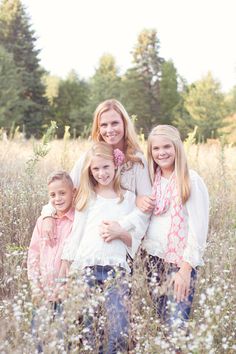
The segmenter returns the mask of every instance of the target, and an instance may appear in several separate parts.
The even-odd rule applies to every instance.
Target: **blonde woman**
[[[168,328],[177,327],[185,327],[188,320],[193,299],[197,271],[197,267],[203,265],[202,257],[205,249],[208,225],[209,202],[207,189],[201,177],[194,171],[189,171],[183,145],[179,132],[175,127],[168,125],[158,125],[151,132],[148,139],[148,163],[153,186],[152,196],[145,198],[155,202],[150,223],[142,246],[147,254],[146,260],[147,276],[150,293],[156,309],[157,314]],[[146,207],[141,207],[142,211],[147,211]]]
[[[103,141],[115,148],[119,148],[123,153],[125,158],[121,167],[121,184],[123,188],[133,192],[140,197],[151,193],[151,184],[146,161],[144,156],[141,151],[136,133],[132,122],[128,114],[122,104],[118,101],[114,99],[109,99],[99,104],[96,110],[95,110],[91,135],[94,142]],[[43,209],[42,216],[47,217],[44,221],[44,236],[49,238],[52,246],[54,242],[53,240],[54,234],[53,227],[54,223],[52,218],[53,210],[50,206]],[[74,183],[75,187],[79,187],[80,183],[81,173],[84,160],[84,154],[75,164],[70,174]],[[150,200],[146,200],[146,204],[148,204]]]
[[[126,259],[127,251],[133,257],[147,228],[148,218],[135,205],[135,193],[123,189],[120,184],[120,169],[125,158],[122,151],[104,142],[99,142],[94,144],[86,154],[83,162],[79,188],[75,203],[76,207],[75,219],[70,239],[64,248],[62,255],[62,264],[60,272],[62,279],[71,271],[82,273],[84,281],[90,289],[91,296],[93,296],[92,289],[99,287],[105,298],[103,305],[107,318],[107,325],[106,330],[108,337],[108,342],[103,351],[107,353],[126,352],[128,347],[128,340],[129,318],[128,314],[129,288],[126,275],[130,272]],[[96,352],[96,343],[101,340],[93,331],[95,318],[88,316],[85,320],[87,339],[92,350]],[[131,229],[128,233],[125,228]],[[130,223],[135,226],[130,228]],[[113,230],[111,234],[110,228]]]

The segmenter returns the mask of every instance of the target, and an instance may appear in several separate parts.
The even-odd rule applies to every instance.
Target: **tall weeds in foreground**
[[[193,315],[189,325],[189,337],[177,334],[168,340],[165,332],[155,315],[145,283],[144,269],[139,253],[135,261],[132,281],[131,336],[130,353],[171,353],[176,346],[181,347],[183,353],[220,353],[234,353],[236,349],[236,287],[236,255],[235,251],[236,237],[236,149],[217,141],[202,145],[191,144],[188,148],[189,165],[201,174],[209,189],[211,204],[210,228],[204,266],[199,272],[199,277],[193,309]],[[88,148],[89,142],[73,141],[66,140],[66,149],[64,141],[54,141],[50,143],[51,148],[43,159],[39,159],[35,165],[31,177],[26,179],[25,170],[27,163],[32,156],[32,141],[14,141],[8,142],[0,142],[0,161],[1,165],[0,176],[0,292],[1,297],[0,310],[0,353],[35,353],[37,348],[37,339],[31,335],[30,330],[33,306],[27,281],[25,261],[27,249],[35,222],[40,213],[41,207],[48,200],[45,185],[46,177],[52,170],[60,168],[65,162],[69,171],[75,160]],[[82,316],[86,307],[93,313],[97,305],[103,303],[103,296],[99,292],[91,299],[86,294],[79,279],[68,287],[69,296],[64,302],[63,322],[60,316],[53,319],[53,312],[45,303],[37,309],[40,320],[39,336],[44,343],[44,353],[62,353],[68,351],[68,345],[72,353],[92,353],[84,338],[86,333],[83,325]],[[101,316],[96,328],[106,328],[106,318]],[[63,150],[66,157],[62,162]]]

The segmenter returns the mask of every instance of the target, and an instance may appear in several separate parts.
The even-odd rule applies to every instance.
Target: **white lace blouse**
[[[148,226],[149,217],[141,212],[135,205],[135,194],[126,190],[123,201],[119,204],[119,198],[105,198],[98,195],[91,201],[85,211],[80,212],[76,212],[72,231],[67,243],[64,248],[62,255],[62,259],[72,261],[71,270],[76,269],[81,269],[87,266],[102,265],[120,266],[129,271],[129,267],[126,261],[127,251],[133,258],[139,246]],[[108,243],[103,240],[99,233],[99,227],[103,220],[116,220],[124,229],[128,224],[132,238],[132,248],[127,247],[121,240],[114,240]],[[129,224],[129,220],[132,220],[132,228]]]

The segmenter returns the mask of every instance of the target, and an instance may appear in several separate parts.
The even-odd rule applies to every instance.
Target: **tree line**
[[[97,105],[102,101],[109,98],[115,98],[121,101],[135,121],[137,132],[142,133],[145,137],[154,125],[161,124],[173,124],[179,128],[184,139],[197,125],[197,133],[198,139],[205,140],[209,138],[216,138],[223,134],[235,129],[236,95],[236,86],[227,94],[223,93],[219,82],[214,78],[210,72],[203,78],[189,85],[186,81],[177,71],[173,61],[160,57],[160,42],[157,31],[153,29],[144,29],[139,35],[132,51],[133,61],[132,67],[128,68],[125,73],[120,74],[115,58],[110,54],[104,54],[100,59],[97,67],[93,76],[87,80],[81,79],[73,69],[65,79],[53,76],[41,67],[38,56],[39,52],[36,48],[36,36],[30,25],[30,19],[25,8],[19,0],[2,0],[0,4],[0,127],[4,128],[8,133],[18,127],[28,137],[33,136],[39,139],[52,120],[56,120],[58,128],[57,134],[60,139],[63,135],[65,126],[70,126],[72,135],[85,137],[89,134],[93,113]]]

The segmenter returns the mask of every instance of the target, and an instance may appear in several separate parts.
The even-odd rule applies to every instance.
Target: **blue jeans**
[[[177,272],[180,269],[176,265],[165,262],[164,260],[156,256],[147,255],[145,263],[146,265],[147,276],[149,292],[153,301],[156,312],[159,317],[163,323],[167,325],[169,329],[174,328],[182,328],[184,329],[189,318],[195,290],[195,286],[197,275],[197,271],[194,269],[192,269],[191,274],[190,291],[187,299],[179,302],[177,302],[174,298],[172,289],[164,288],[164,293],[158,294],[158,287],[163,287],[173,274]]]
[[[116,269],[110,266],[101,266],[88,267],[85,268],[85,281],[91,290],[97,288],[103,292],[105,298],[103,304],[107,321],[106,328],[107,338],[107,342],[104,346],[104,337],[100,330],[98,332],[99,339],[100,344],[98,352],[101,354],[105,353],[110,354],[121,352],[127,352],[128,348],[129,315],[128,303],[129,301],[129,286],[124,269]],[[96,335],[94,329],[94,316],[87,315],[84,321],[88,334],[87,338],[90,346],[95,350]]]

